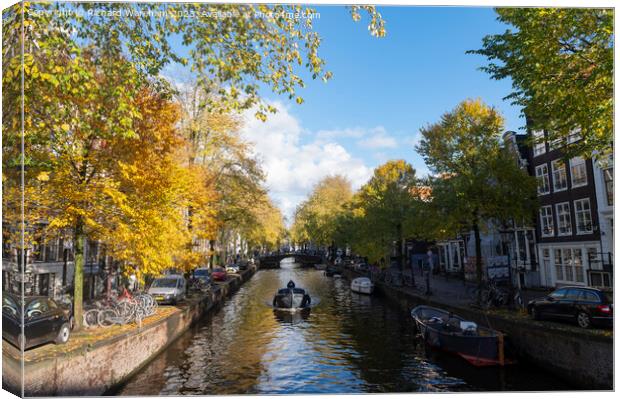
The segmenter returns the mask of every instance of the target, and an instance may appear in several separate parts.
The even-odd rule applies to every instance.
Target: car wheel
[[[541,320],[540,312],[535,308],[537,307],[532,307],[531,310],[531,315],[534,320]]]
[[[591,326],[591,322],[590,318],[588,314],[584,312],[579,312],[576,317],[577,323],[580,327],[584,328],[588,328]]]
[[[70,334],[70,328],[69,323],[63,323],[54,342],[57,344],[64,344],[68,341]]]

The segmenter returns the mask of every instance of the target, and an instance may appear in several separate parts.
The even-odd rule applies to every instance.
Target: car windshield
[[[216,268],[215,267],[214,272],[224,272],[224,269],[220,268]]]
[[[14,300],[8,296],[4,296],[3,299],[2,312],[10,315],[14,317],[17,317],[18,313],[18,307]]]
[[[198,269],[194,271],[194,275],[197,276],[208,276],[209,274],[208,270],[204,269]]]
[[[157,279],[153,282],[152,287],[163,288],[176,288],[179,280],[178,279],[170,278],[160,278],[162,279]]]

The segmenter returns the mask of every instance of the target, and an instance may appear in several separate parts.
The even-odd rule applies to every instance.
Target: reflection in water
[[[310,314],[310,308],[306,308],[302,309],[296,309],[292,311],[276,309],[273,310],[274,315],[279,322],[284,323],[292,324],[296,324],[305,320],[307,320]]]
[[[396,392],[440,391],[568,389],[569,387],[543,372],[523,365],[500,368],[475,369],[458,358],[427,351],[416,339],[413,324],[407,314],[386,303],[381,297],[350,293],[347,280],[324,277],[322,271],[300,268],[293,264],[283,262],[281,269],[260,271],[214,314],[197,324],[136,375],[117,393],[123,395],[237,394]],[[315,303],[310,312],[281,314],[273,310],[269,304],[274,293],[292,279],[300,287],[307,290]]]

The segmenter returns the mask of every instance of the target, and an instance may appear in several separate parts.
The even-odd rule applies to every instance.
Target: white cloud
[[[336,131],[322,131],[321,138],[317,132],[312,141],[302,144],[300,138],[304,132],[302,127],[281,102],[272,103],[279,111],[275,114],[269,114],[267,122],[261,122],[254,117],[255,110],[250,110],[244,114],[245,124],[241,132],[244,138],[255,144],[255,154],[261,158],[267,178],[267,185],[272,197],[281,208],[285,216],[291,221],[296,206],[304,200],[314,185],[325,176],[337,174],[341,174],[349,178],[356,189],[366,182],[372,173],[372,168],[366,166],[362,160],[353,156],[340,144],[329,139],[336,137]],[[359,129],[346,129],[344,134],[352,134]]]
[[[362,128],[346,128],[348,129],[325,130],[321,130],[316,133],[316,137],[319,139],[325,139],[327,140],[341,138],[360,138],[366,135],[367,131]]]
[[[384,127],[379,126],[375,128],[370,132],[370,136],[360,140],[357,143],[360,147],[372,149],[385,148],[397,148],[397,142],[395,138],[388,135]]]

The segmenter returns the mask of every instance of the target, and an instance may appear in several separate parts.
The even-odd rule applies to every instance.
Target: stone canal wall
[[[442,308],[483,325],[496,329],[506,334],[507,347],[521,360],[532,363],[577,387],[586,389],[607,390],[613,389],[613,336],[600,333],[600,331],[584,330],[570,326],[559,326],[555,323],[536,321],[521,317],[512,317],[508,314],[495,314],[476,309],[450,305],[433,296],[428,297],[400,289],[386,286],[380,283],[376,285],[376,290],[408,312],[419,304]],[[345,276],[353,278],[359,275],[346,269]]]
[[[48,345],[27,351],[24,356],[25,376],[25,396],[40,396],[101,395],[121,384],[149,362],[184,332],[196,321],[220,304],[255,273],[256,268],[251,267],[240,274],[219,285],[220,290],[213,290],[211,295],[189,299],[185,305],[173,309],[168,316],[139,328],[134,328],[125,333],[92,342],[86,341],[77,347],[71,347],[67,344],[67,351],[57,351],[60,346]],[[3,388],[18,394],[20,393],[21,380],[19,351],[3,340]]]

